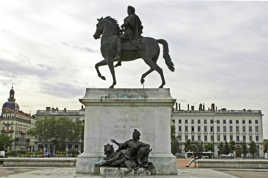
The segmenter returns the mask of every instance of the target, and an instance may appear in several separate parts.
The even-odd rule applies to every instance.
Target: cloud
[[[42,82],[41,85],[41,92],[47,94],[58,97],[68,98],[82,96],[84,88],[80,87],[76,85],[72,85],[68,83],[59,82],[57,83],[50,83]]]
[[[36,97],[32,99],[33,103],[23,103],[30,110],[34,110],[44,102],[49,103],[67,103],[76,105],[69,101],[73,97],[82,96],[85,87],[108,87],[112,82],[111,76],[107,66],[101,67],[101,71],[108,79],[103,81],[97,77],[94,65],[103,58],[100,52],[100,40],[94,40],[92,36],[96,28],[97,18],[109,15],[117,19],[121,25],[127,14],[126,9],[128,5],[136,6],[136,11],[143,23],[144,29],[143,36],[150,36],[157,39],[162,38],[168,41],[171,55],[176,68],[174,73],[167,70],[161,53],[157,63],[163,68],[167,83],[166,87],[171,87],[172,96],[177,98],[183,105],[215,102],[220,107],[225,107],[231,109],[238,109],[249,108],[262,109],[264,113],[264,134],[268,138],[268,121],[267,117],[268,107],[268,97],[266,93],[268,89],[268,70],[268,53],[267,49],[268,43],[268,15],[267,2],[197,2],[166,0],[135,1],[101,0],[67,0],[63,2],[59,0],[52,1],[28,0],[21,2],[9,0],[11,1],[1,1],[0,19],[2,26],[0,26],[0,83],[6,87],[11,85],[9,81],[16,79],[16,88],[22,90],[25,96],[30,96],[34,85]],[[141,76],[149,67],[141,60],[124,63],[121,67],[116,69],[117,83],[116,87],[141,87],[139,80]],[[161,82],[158,74],[154,72],[146,78],[145,87],[158,87]],[[6,98],[5,93],[1,89],[0,97]],[[49,94],[50,100],[46,100]]]
[[[51,77],[57,73],[54,68],[44,64],[33,65],[29,65],[18,62],[8,60],[0,59],[0,71],[1,75],[4,75],[8,77],[15,77],[32,76],[36,76],[40,78],[46,78]]]

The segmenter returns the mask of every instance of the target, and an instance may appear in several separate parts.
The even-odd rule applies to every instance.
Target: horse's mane
[[[119,34],[120,30],[117,20],[109,16],[108,16],[103,19],[107,20],[112,23],[116,25],[118,32]]]

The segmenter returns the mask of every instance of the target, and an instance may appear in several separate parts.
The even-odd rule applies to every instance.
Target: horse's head
[[[94,35],[92,36],[96,39],[99,39],[101,35],[105,34],[116,35],[114,34],[119,34],[120,30],[119,25],[118,25],[116,20],[109,16],[105,17],[106,18],[100,17],[102,18],[98,19],[97,18],[98,22],[96,26],[96,31]]]
[[[96,39],[99,39],[101,34],[103,33],[104,25],[103,21],[104,23],[104,18],[102,17],[99,19],[97,19],[98,23],[96,25],[96,31],[94,35],[92,36]]]

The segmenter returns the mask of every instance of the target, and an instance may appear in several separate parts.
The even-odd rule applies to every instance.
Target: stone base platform
[[[123,143],[127,140],[131,139],[133,130],[136,129],[141,132],[141,141],[150,145],[152,149],[149,159],[155,166],[157,175],[177,175],[176,158],[171,153],[171,143],[170,134],[171,116],[172,108],[176,100],[171,97],[170,90],[166,88],[148,88],[144,89],[138,88],[123,88],[115,89],[93,88],[87,88],[85,95],[80,101],[81,103],[85,105],[85,122],[84,145],[84,152],[78,157],[76,165],[76,173],[84,173],[92,175],[100,175],[100,170],[93,165],[104,157],[104,145],[112,142],[109,139],[114,139],[120,143]],[[116,150],[118,148],[114,145]]]

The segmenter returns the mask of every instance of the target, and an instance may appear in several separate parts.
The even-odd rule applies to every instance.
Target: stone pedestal
[[[76,172],[80,173],[99,174],[99,170],[93,166],[98,161],[103,158],[104,154],[103,150],[105,144],[110,143],[110,139],[114,139],[120,142],[124,142],[132,137],[132,133],[135,128],[141,132],[141,141],[150,144],[153,150],[150,155],[150,160],[155,165],[157,174],[177,174],[176,159],[171,153],[170,127],[172,107],[175,101],[170,95],[169,89],[106,89],[88,88],[84,97],[79,101],[85,105],[85,124],[84,147],[84,152],[77,158]]]

